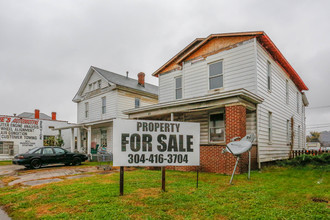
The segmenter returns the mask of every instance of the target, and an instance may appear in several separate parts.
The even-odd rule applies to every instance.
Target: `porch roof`
[[[160,103],[153,105],[149,105],[147,106],[123,111],[123,113],[129,115],[130,118],[134,118],[149,117],[153,116],[166,114],[179,112],[200,111],[215,108],[223,107],[230,104],[241,103],[245,105],[247,109],[252,110],[256,110],[256,104],[262,103],[263,99],[257,95],[247,90],[243,89],[238,89],[236,90],[227,91],[214,94],[211,94],[199,97],[177,100],[169,102]]]
[[[62,130],[74,128],[83,128],[87,129],[86,126],[100,125],[103,124],[112,122],[114,118],[112,118],[108,119],[95,121],[84,123],[76,124],[72,124],[72,126],[60,127],[53,128],[52,130]]]

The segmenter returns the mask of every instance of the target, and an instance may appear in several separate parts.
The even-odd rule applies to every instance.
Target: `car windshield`
[[[26,154],[30,154],[34,152],[38,149],[40,148],[36,147],[34,148],[33,148],[27,151]]]

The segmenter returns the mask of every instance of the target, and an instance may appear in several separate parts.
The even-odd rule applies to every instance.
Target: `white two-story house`
[[[264,32],[244,32],[240,33],[213,34],[205,38],[197,38],[152,74],[159,78],[159,104],[123,111],[132,119],[137,118],[170,120],[170,115],[174,115],[174,120],[192,122],[199,122],[201,126],[200,161],[202,169],[206,171],[222,173],[228,173],[232,171],[235,160],[229,153],[222,154],[222,150],[231,139],[237,136],[242,137],[250,133],[255,133],[257,138],[253,150],[253,161],[255,166],[265,162],[289,158],[292,150],[302,148],[305,144],[305,106],[309,104],[303,91],[308,89],[302,80],[271,40]],[[239,173],[246,168],[246,156],[239,164]]]
[[[122,113],[124,109],[138,108],[157,103],[158,101],[158,87],[144,82],[145,74],[141,72],[138,75],[138,80],[133,79],[122,75],[111,72],[92,66],[86,75],[77,93],[73,99],[73,102],[77,103],[77,125],[72,127],[78,128],[77,150],[81,152],[85,152],[90,155],[96,153],[99,147],[106,147],[107,151],[111,152],[113,147],[112,142],[113,127],[112,120],[118,118],[127,118],[127,116]]]

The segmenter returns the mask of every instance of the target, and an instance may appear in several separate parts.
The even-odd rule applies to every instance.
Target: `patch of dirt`
[[[310,199],[314,202],[323,203],[327,203],[330,201],[327,200],[315,197],[314,197]]]
[[[7,184],[17,179],[20,179],[18,177],[12,176],[7,176],[5,177],[1,179],[3,180],[1,180],[4,185],[9,185]]]

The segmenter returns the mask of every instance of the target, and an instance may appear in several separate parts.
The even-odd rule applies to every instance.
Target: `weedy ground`
[[[230,176],[210,173],[199,173],[199,188],[196,188],[196,172],[166,171],[166,192],[161,192],[161,171],[140,169],[125,172],[124,196],[119,196],[119,173],[100,175],[78,179],[66,180],[61,182],[31,187],[16,186],[0,188],[0,203],[13,219],[329,219],[330,213],[330,165],[323,166],[289,167],[281,167],[275,166],[266,168],[261,171],[253,171],[248,181],[245,174],[235,176],[234,185],[228,185]]]

